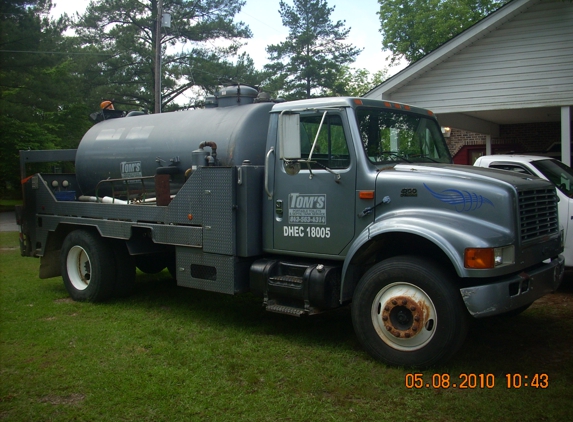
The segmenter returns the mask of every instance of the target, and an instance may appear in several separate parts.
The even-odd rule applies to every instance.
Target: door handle
[[[271,147],[267,153],[266,155],[265,162],[264,176],[265,180],[264,185],[266,193],[267,193],[268,199],[271,199],[274,193],[269,191],[269,159],[271,154],[274,154],[274,147]]]

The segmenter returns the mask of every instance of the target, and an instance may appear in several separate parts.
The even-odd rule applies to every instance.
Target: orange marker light
[[[353,100],[356,105],[363,105],[363,103],[361,99],[355,99]]]
[[[359,198],[362,199],[374,199],[374,191],[359,191]]]
[[[494,250],[493,248],[466,248],[464,255],[464,266],[467,268],[480,269],[495,268]]]
[[[100,105],[100,107],[103,111],[103,109],[111,110],[114,110],[114,107],[112,102],[108,100],[105,100],[107,101],[103,101]]]

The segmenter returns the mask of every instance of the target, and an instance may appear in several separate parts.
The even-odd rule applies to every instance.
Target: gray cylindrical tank
[[[239,165],[245,160],[249,160],[254,165],[264,165],[265,144],[268,130],[269,112],[273,103],[258,103],[149,115],[110,119],[94,125],[84,136],[78,148],[76,158],[76,172],[78,184],[83,195],[94,195],[97,183],[104,179],[113,179],[129,177],[154,176],[157,172],[170,174],[172,192],[180,188],[185,180],[185,172],[197,164],[197,156],[202,158],[212,152],[211,147],[206,146],[203,153],[197,151],[200,145],[216,143],[218,164],[225,166]],[[98,190],[98,196],[110,195],[111,189],[109,184],[103,184]],[[146,183],[146,189],[153,191],[153,180]],[[137,189],[135,182],[132,186]]]

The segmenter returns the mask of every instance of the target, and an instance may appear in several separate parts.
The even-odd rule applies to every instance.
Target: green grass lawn
[[[0,199],[0,212],[4,212],[13,211],[16,205],[20,205],[22,204],[22,200],[2,199]]]
[[[139,274],[136,293],[129,298],[98,304],[71,302],[60,278],[38,280],[39,260],[19,256],[16,233],[0,233],[0,421],[405,421],[530,421],[573,420],[573,286],[568,285],[557,295],[514,318],[495,318],[473,324],[467,343],[448,365],[421,373],[430,388],[410,389],[404,385],[409,369],[390,368],[373,360],[361,349],[353,332],[348,309],[301,319],[264,312],[261,299],[247,294],[235,297],[175,287],[166,272],[154,276]],[[449,376],[452,384],[460,382],[459,374],[494,374],[495,386],[490,389],[432,388],[430,384]],[[506,388],[507,373],[521,376],[548,373],[548,388]]]

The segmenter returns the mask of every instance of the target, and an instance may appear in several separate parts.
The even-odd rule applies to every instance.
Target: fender
[[[480,248],[506,246],[511,244],[515,241],[507,228],[495,225],[488,221],[476,220],[466,216],[455,215],[438,211],[434,212],[427,209],[413,209],[390,216],[386,215],[382,216],[368,226],[359,234],[351,245],[345,258],[342,271],[341,302],[350,301],[355,285],[350,278],[351,268],[351,262],[355,255],[370,241],[386,234],[407,234],[426,239],[438,247],[448,258],[459,277],[468,277],[476,275],[475,270],[469,270],[464,267],[463,251],[469,246]],[[493,275],[488,272],[489,276]]]

